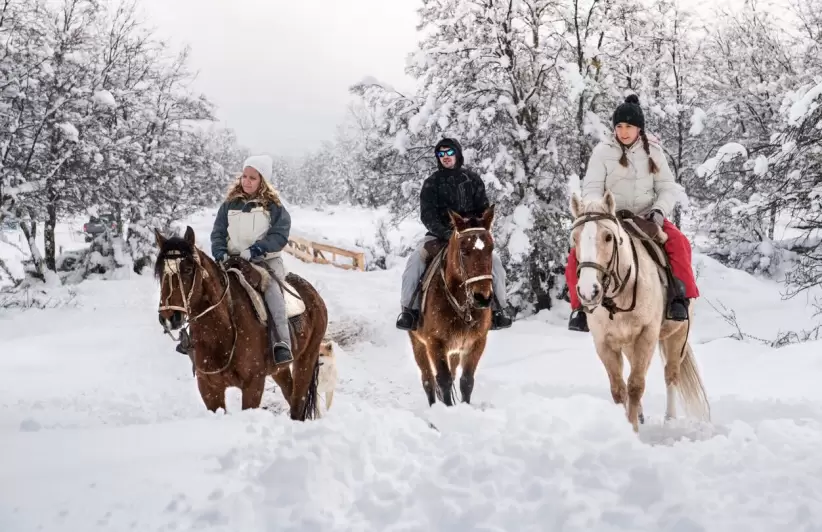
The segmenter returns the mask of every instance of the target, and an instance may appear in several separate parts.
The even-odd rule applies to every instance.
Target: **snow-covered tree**
[[[228,172],[236,172],[242,155],[232,133],[203,127],[213,119],[213,107],[205,97],[193,93],[189,87],[193,77],[188,68],[188,52],[170,53],[167,45],[154,38],[137,16],[134,2],[102,3],[95,0],[7,0],[0,4],[0,40],[4,47],[0,54],[0,72],[4,73],[0,102],[0,216],[11,214],[20,219],[31,248],[33,270],[38,278],[51,279],[57,268],[54,229],[60,217],[103,209],[116,213],[119,229],[129,226],[126,245],[133,260],[144,262],[153,245],[152,227],[166,228],[175,220],[219,199],[228,184]],[[45,257],[41,257],[33,241],[41,219],[45,240]]]

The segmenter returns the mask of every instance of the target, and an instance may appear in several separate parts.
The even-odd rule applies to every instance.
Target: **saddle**
[[[628,210],[618,210],[616,215],[622,226],[629,235],[639,240],[648,252],[654,262],[664,275],[659,277],[664,286],[665,284],[673,285],[673,277],[668,256],[664,248],[668,238],[666,234],[658,224],[639,216]]]
[[[422,324],[423,317],[429,289],[432,282],[445,255],[448,245],[447,241],[437,239],[428,241],[424,245],[422,254],[425,265],[425,269],[417,290],[421,294],[421,298],[419,318],[419,324]]]
[[[306,309],[305,304],[298,294],[296,289],[284,279],[280,279],[266,267],[252,263],[238,257],[232,257],[226,261],[224,266],[227,273],[234,274],[247,293],[252,302],[255,313],[261,324],[267,325],[269,321],[269,313],[263,295],[273,281],[279,283],[284,295],[287,316],[292,334],[301,330],[301,318]]]

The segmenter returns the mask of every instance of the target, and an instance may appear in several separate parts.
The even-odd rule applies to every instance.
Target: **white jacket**
[[[211,234],[212,256],[216,258],[226,255],[239,255],[244,249],[250,249],[266,261],[280,258],[283,248],[287,245],[290,232],[291,222],[290,215],[284,207],[271,203],[267,209],[257,200],[246,200],[242,198],[235,198],[224,202],[218,211]]]
[[[665,217],[669,218],[678,202],[684,195],[684,190],[675,180],[662,149],[658,143],[649,138],[649,151],[658,169],[656,174],[650,174],[648,156],[643,147],[641,139],[637,139],[633,146],[626,148],[628,167],[623,167],[619,162],[623,151],[615,137],[599,143],[593,150],[585,176],[581,186],[582,198],[586,200],[597,200],[603,197],[606,190],[610,190],[614,197],[617,210],[626,209],[637,215],[644,216],[654,209],[661,211]]]

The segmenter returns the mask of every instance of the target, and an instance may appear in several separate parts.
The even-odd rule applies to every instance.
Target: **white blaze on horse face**
[[[482,239],[479,236],[475,238],[474,248],[477,250],[482,250],[486,247]]]
[[[583,225],[578,244],[577,251],[577,258],[579,263],[586,262],[590,262],[597,263],[597,224],[594,222],[588,222]],[[578,291],[581,298],[587,302],[591,302],[595,300],[597,296],[601,294],[601,288],[598,277],[598,270],[591,268],[583,268],[580,272],[578,283]]]
[[[176,274],[180,272],[180,267],[181,259],[166,259],[164,266],[164,272],[167,274]]]

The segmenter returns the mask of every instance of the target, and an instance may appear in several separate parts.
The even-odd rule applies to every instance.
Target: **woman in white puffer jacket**
[[[691,246],[687,238],[668,220],[678,201],[684,194],[681,186],[676,183],[661,146],[647,137],[643,112],[636,95],[630,95],[618,106],[613,115],[614,136],[603,141],[594,148],[582,186],[582,199],[587,200],[601,199],[607,190],[613,194],[617,210],[625,209],[651,220],[660,226],[668,237],[665,247],[674,277],[682,283],[669,292],[667,314],[669,319],[683,321],[687,319],[689,299],[699,297],[691,262]],[[566,268],[566,278],[573,312],[569,322],[569,330],[588,331],[586,315],[582,310],[576,290],[577,278],[577,265],[576,254],[572,248]]]

